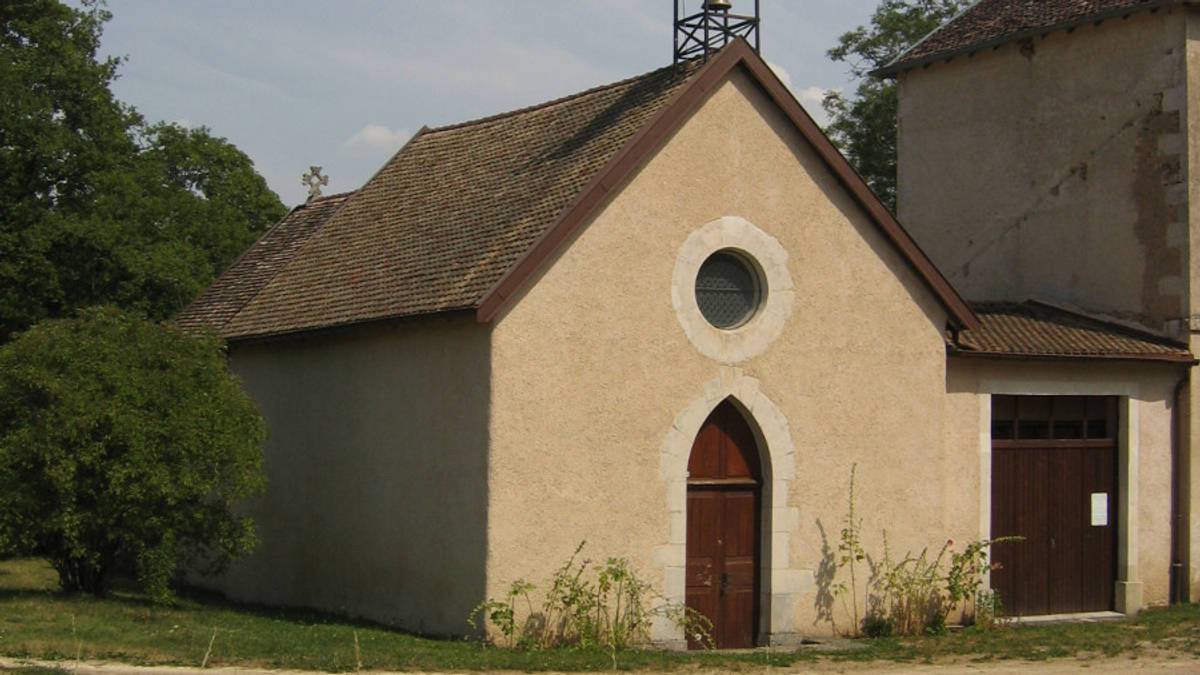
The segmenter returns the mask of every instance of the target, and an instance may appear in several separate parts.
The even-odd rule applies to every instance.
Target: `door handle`
[[[1056,547],[1056,542],[1055,538],[1051,537],[1049,541],[1050,548],[1052,548],[1052,549]]]
[[[720,576],[720,592],[723,596],[729,583],[729,577],[727,573],[722,573]]]

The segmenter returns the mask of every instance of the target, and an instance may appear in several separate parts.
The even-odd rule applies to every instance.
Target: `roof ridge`
[[[315,204],[340,199],[344,199],[354,194],[358,190],[348,190],[343,192],[327,195],[319,195],[314,197],[309,200],[302,203],[293,208],[293,210],[303,208]]]
[[[616,81],[600,85],[564,96],[539,103],[503,112],[468,120],[435,127],[429,127],[425,133],[435,133],[463,128],[487,123],[569,102],[573,100],[649,78],[653,76],[682,66],[694,69],[699,61],[698,57],[687,62],[671,64]]]

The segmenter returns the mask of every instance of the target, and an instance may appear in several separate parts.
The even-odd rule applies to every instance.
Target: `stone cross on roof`
[[[302,183],[308,188],[309,194],[307,201],[310,201],[317,197],[321,196],[321,187],[329,185],[329,177],[321,174],[322,167],[318,166],[310,166],[310,170],[302,176]]]

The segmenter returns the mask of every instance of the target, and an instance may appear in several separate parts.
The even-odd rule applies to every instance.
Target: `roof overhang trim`
[[[1198,360],[1190,354],[1148,354],[1126,353],[1096,354],[1064,354],[979,351],[964,349],[947,344],[947,356],[1005,360],[1058,361],[1146,362],[1182,365],[1190,367],[1200,364]]]
[[[916,59],[905,61],[905,55],[921,44],[924,40],[951,23],[953,19],[939,27],[888,64],[868,73],[875,78],[895,77],[901,73],[931,65],[940,62],[948,62],[960,56],[969,56],[988,49],[995,49],[1010,43],[1061,31],[1069,31],[1088,23],[1097,23],[1116,18],[1125,17],[1139,12],[1154,11],[1169,5],[1200,5],[1200,0],[1153,0],[1142,5],[1108,10],[1080,16],[1073,19],[1046,26],[1014,32],[959,48],[937,52]]]

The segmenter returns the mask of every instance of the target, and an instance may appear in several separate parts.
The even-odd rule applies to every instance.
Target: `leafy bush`
[[[711,623],[696,611],[679,604],[669,602],[647,582],[639,577],[625,558],[609,558],[602,567],[591,567],[591,560],[579,560],[579,555],[587,542],[581,542],[572,556],[552,576],[540,608],[535,610],[531,595],[537,586],[522,579],[514,582],[502,600],[491,599],[475,607],[467,621],[474,629],[486,629],[489,624],[502,636],[506,647],[531,650],[564,647],[604,648],[614,652],[648,642],[651,623],[656,617],[663,617],[675,624],[693,641],[711,647]]]
[[[103,594],[114,568],[131,567],[145,591],[160,599],[170,598],[170,584],[184,566],[203,572],[220,571],[233,557],[249,552],[255,541],[252,522],[233,513],[234,503],[263,489],[261,445],[266,433],[260,415],[227,368],[220,343],[215,338],[186,336],[178,331],[110,308],[86,310],[76,318],[43,322],[0,348],[0,553],[46,556],[57,570],[64,590]]]

